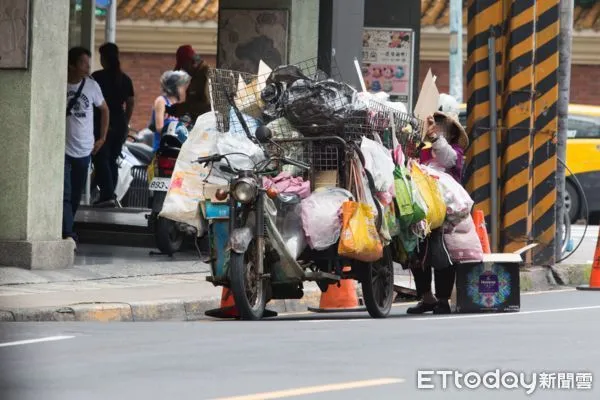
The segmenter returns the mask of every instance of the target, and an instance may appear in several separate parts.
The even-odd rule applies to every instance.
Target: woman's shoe
[[[433,314],[449,314],[451,313],[451,309],[448,301],[446,300],[440,300],[442,301],[438,301],[438,302],[433,309]]]
[[[422,301],[420,301],[417,305],[413,307],[409,307],[407,310],[407,314],[421,314],[434,311],[435,307],[437,307],[437,303],[426,303]]]

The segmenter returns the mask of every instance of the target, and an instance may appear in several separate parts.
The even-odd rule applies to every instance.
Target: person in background
[[[103,69],[93,73],[92,76],[100,86],[110,112],[110,118],[106,142],[93,158],[96,183],[100,189],[100,198],[93,204],[98,207],[116,207],[116,199],[115,190],[118,180],[118,168],[117,161],[128,133],[128,128],[134,107],[134,94],[133,83],[129,76],[122,71],[119,56],[119,50],[117,45],[113,43],[105,43],[99,48],[100,60]],[[99,118],[96,118],[95,130],[97,135],[100,129]]]
[[[427,140],[431,143],[431,148],[421,149],[420,162],[431,167],[450,174],[457,182],[461,183],[464,153],[469,143],[468,137],[458,118],[458,103],[450,96],[443,94],[440,97],[439,111],[428,117],[425,127]],[[443,234],[443,228],[437,228],[419,246],[419,259],[410,268],[415,280],[416,289],[421,300],[416,306],[408,308],[407,313],[412,314],[420,314],[431,311],[435,314],[446,314],[451,312],[449,301],[454,286],[455,276],[454,267],[450,266],[440,269],[434,269],[435,257],[427,257],[427,253],[433,251],[433,254],[447,254],[445,249],[432,249],[432,245],[443,243],[444,240],[432,240],[435,235],[440,239]],[[435,274],[435,295],[431,291],[432,275]],[[445,264],[444,260],[439,264]]]
[[[172,115],[180,118],[187,114],[189,115],[193,124],[199,116],[211,110],[208,88],[208,65],[196,54],[191,45],[181,45],[176,52],[176,63],[175,70],[180,70],[184,71],[191,76],[191,81],[186,94],[186,101],[173,106],[171,111]]]
[[[91,155],[97,153],[105,143],[107,137],[109,118],[109,110],[97,81],[89,78],[91,52],[85,48],[81,47],[74,47],[68,51],[68,70],[65,153],[62,233],[64,238],[73,238],[77,243],[77,238],[73,231],[74,218],[81,200],[81,196],[87,179]],[[94,106],[99,108],[101,118],[99,136],[95,140],[94,131]]]
[[[186,92],[190,83],[191,77],[185,71],[167,71],[161,76],[160,85],[161,83],[162,94],[155,99],[152,112],[151,120],[148,128],[153,131],[155,135],[153,150],[157,151],[160,144],[160,141],[163,131],[171,122],[178,121],[178,118],[172,115],[170,111],[174,105],[180,104],[186,100]]]

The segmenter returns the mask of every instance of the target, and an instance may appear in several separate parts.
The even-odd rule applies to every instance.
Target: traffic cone
[[[590,277],[589,285],[581,285],[576,288],[579,290],[593,290],[600,291],[600,230],[599,230],[596,248]]]
[[[354,280],[350,279],[341,279],[338,287],[338,283],[334,283],[329,285],[326,291],[321,294],[319,308],[308,307],[309,311],[317,313],[353,312],[357,312],[366,311],[366,308],[360,306],[355,286]]]
[[[239,318],[240,316],[238,311],[235,305],[233,294],[229,288],[223,287],[220,308],[208,310],[205,313],[205,315],[216,318]]]
[[[487,230],[486,228],[484,214],[482,210],[475,210],[473,217],[474,222],[477,234],[481,243],[484,254],[490,254],[491,252]]]

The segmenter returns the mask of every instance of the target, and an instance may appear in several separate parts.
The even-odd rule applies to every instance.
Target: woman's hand
[[[431,140],[437,139],[438,135],[438,128],[436,124],[433,116],[428,116],[426,122],[425,127],[426,137]]]

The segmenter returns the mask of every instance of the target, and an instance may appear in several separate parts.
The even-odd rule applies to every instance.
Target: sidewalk
[[[163,256],[150,257],[147,249],[106,246],[82,245],[74,267],[66,270],[32,271],[15,268],[0,268],[0,320],[7,321],[123,321],[194,320],[207,318],[204,314],[205,310],[219,307],[222,289],[205,280],[210,268],[207,264],[198,261],[198,256],[192,253],[178,255],[173,260]],[[544,290],[557,285],[575,285],[588,282],[582,267],[559,266],[552,269],[539,267],[521,270],[521,291]],[[280,313],[306,311],[308,307],[318,307],[321,293],[315,282],[305,282],[304,298],[300,300],[276,300],[269,303],[268,308]],[[408,272],[397,266],[395,270],[395,284],[414,289],[414,282]]]
[[[198,261],[198,256],[192,253],[177,255],[173,260],[163,256],[149,257],[148,249],[90,245],[82,245],[74,267],[66,270],[33,271],[14,268],[0,268],[0,320],[9,321],[142,321],[165,320],[195,320],[205,318],[204,311],[219,307],[222,288],[214,286],[205,280],[210,270],[209,265]],[[305,282],[304,298],[300,300],[276,300],[269,303],[268,308],[281,313],[304,311],[310,306],[318,307],[321,293],[315,282]],[[396,283],[409,287],[408,274],[396,276]]]

